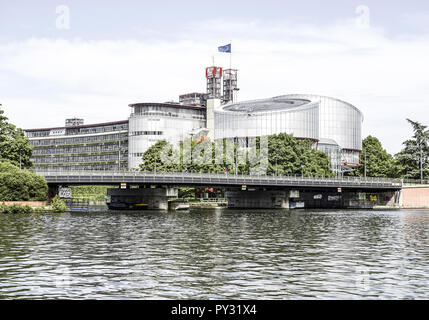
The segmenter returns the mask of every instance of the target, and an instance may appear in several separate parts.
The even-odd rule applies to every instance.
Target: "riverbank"
[[[19,205],[23,205],[21,206],[27,205],[33,208],[42,207],[47,206],[47,201],[5,201],[0,203],[7,205],[15,205],[13,204]]]
[[[0,204],[0,214],[4,214],[6,215],[10,214],[14,215],[19,214],[44,214],[63,213],[67,211],[61,211],[57,210],[50,206],[45,206],[31,207],[27,205],[22,205],[16,204],[6,205]]]
[[[5,214],[20,214],[43,213],[62,213],[67,211],[67,207],[63,201],[56,195],[48,205],[48,201],[4,201],[0,203],[0,213]]]
[[[68,208],[64,211],[57,211],[50,206],[47,201],[6,201],[0,203],[0,207],[3,204],[9,207],[15,207],[14,211],[9,213],[18,213],[23,209],[18,209],[18,207],[30,207],[32,211],[27,210],[23,210],[23,213],[56,213],[60,212],[81,211],[87,211],[89,212],[93,210],[71,210]],[[199,208],[203,209],[214,208],[227,208],[228,205],[226,201],[202,201],[189,201],[189,207],[193,209],[197,209]],[[381,210],[386,211],[406,209],[415,210],[429,209],[429,206],[375,206],[372,208],[367,208],[370,210]],[[101,210],[102,209],[108,210],[107,206],[105,201],[88,201],[88,208],[96,207]],[[1,209],[0,213],[4,213]],[[174,210],[174,207],[169,209]]]

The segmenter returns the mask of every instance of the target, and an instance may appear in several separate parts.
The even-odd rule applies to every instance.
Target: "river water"
[[[104,212],[52,214],[27,216],[19,215],[0,215],[0,299],[38,299],[42,298],[81,299],[360,299],[429,299],[429,210],[357,211],[297,210],[293,211],[265,210],[193,209],[185,212]]]

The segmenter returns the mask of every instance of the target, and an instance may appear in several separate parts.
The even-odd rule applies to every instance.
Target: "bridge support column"
[[[50,202],[55,196],[59,194],[59,186],[57,185],[48,185],[48,202]]]
[[[107,189],[107,195],[109,199],[107,203],[109,209],[141,209],[168,210],[168,197],[177,197],[177,189],[169,188],[141,188],[137,189]]]
[[[402,189],[400,190],[395,192],[395,204],[400,207],[404,206],[403,205],[403,198]]]
[[[231,190],[227,190],[225,195],[228,200],[228,208],[254,208],[267,209],[276,208],[289,209],[289,190],[257,190],[253,191]]]

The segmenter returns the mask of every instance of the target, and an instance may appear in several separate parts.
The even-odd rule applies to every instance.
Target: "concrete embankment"
[[[399,203],[401,208],[405,208],[409,209],[414,208],[429,208],[429,185],[410,185],[408,186],[404,186],[400,193],[400,199]]]
[[[206,200],[198,201],[190,201],[189,204],[190,207],[199,208],[208,208],[223,207],[227,207],[228,205],[228,201],[227,203],[226,199],[216,199],[210,200],[204,199]]]

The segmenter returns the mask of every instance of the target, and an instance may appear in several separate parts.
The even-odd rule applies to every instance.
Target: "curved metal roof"
[[[266,99],[262,99],[240,102],[232,104],[227,105],[222,108],[224,111],[241,112],[250,113],[259,112],[278,111],[290,109],[300,107],[311,103],[311,100],[301,99],[292,99],[285,96],[280,96]]]
[[[306,94],[291,94],[287,95],[282,95],[271,98],[245,101],[226,105],[221,108],[221,111],[253,113],[276,111],[281,111],[295,108],[306,107],[310,107],[314,103],[319,103],[322,99],[326,99],[339,102],[359,112],[363,119],[363,113],[356,107],[351,104],[339,99],[325,96]]]

